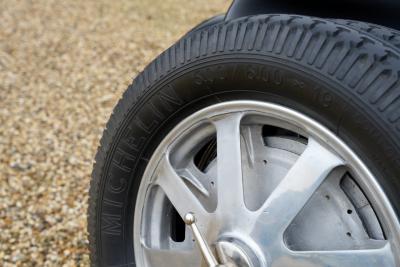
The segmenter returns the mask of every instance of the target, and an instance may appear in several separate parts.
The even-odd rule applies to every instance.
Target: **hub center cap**
[[[191,229],[193,233],[194,237],[198,244],[200,250],[203,256],[209,267],[216,267],[220,266],[227,267],[257,267],[262,265],[257,264],[258,260],[256,256],[250,248],[249,246],[237,239],[233,238],[227,238],[221,239],[215,246],[219,260],[218,262],[212,251],[203,237],[196,224],[196,219],[195,215],[191,211],[184,216],[184,221]]]
[[[243,242],[239,240],[231,238],[221,240],[215,244],[217,255],[219,260],[224,266],[231,267],[257,267],[261,266],[254,252]]]

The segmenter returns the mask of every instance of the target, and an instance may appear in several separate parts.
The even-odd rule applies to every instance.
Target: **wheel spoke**
[[[167,156],[164,156],[160,162],[158,168],[158,174],[155,183],[159,185],[163,190],[170,201],[182,218],[186,213],[191,212],[195,213],[199,221],[199,224],[205,224],[207,217],[207,212],[199,201],[198,199],[188,187],[182,179],[176,172],[170,163]]]
[[[227,115],[222,118],[215,121],[217,133],[217,161],[218,195],[218,211],[226,215],[231,214],[237,216],[237,212],[244,209],[243,192],[242,170],[241,151],[241,146],[240,123],[242,115],[243,114],[237,113],[231,115]]]
[[[200,180],[204,182],[209,180],[206,174],[202,172],[197,168],[192,159],[188,165],[181,169],[177,170],[178,175],[184,179],[197,189],[197,190],[205,196],[208,197],[210,196],[210,193]]]
[[[284,231],[291,222],[304,206],[311,197],[315,191],[334,168],[343,164],[342,160],[331,152],[311,138],[306,149],[289,171],[286,176],[272,193],[257,213],[257,222],[253,234],[258,235],[267,231],[271,242],[271,236],[276,235],[282,235]]]
[[[275,260],[273,267],[299,266],[326,267],[336,266],[345,267],[363,267],[368,266],[391,267],[396,267],[392,256],[392,252],[388,243],[387,245],[382,248],[376,249],[356,250],[334,251],[290,252],[289,256],[284,256]]]
[[[262,128],[261,124],[256,126],[246,126],[242,127],[242,134],[244,142],[244,146],[246,147],[246,151],[247,161],[250,167],[253,168],[255,164],[256,156],[256,155],[260,155],[264,150],[265,146],[263,141],[262,132]]]
[[[151,266],[161,266],[170,267],[183,266],[187,267],[194,266],[201,266],[202,259],[200,254],[197,249],[189,250],[165,249],[156,249],[144,247],[144,253],[147,259]]]

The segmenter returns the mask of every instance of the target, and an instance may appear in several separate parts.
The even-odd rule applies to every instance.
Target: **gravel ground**
[[[229,4],[227,0],[124,0],[106,1],[90,0],[80,1],[76,0],[62,1],[53,0],[25,1],[0,0],[0,266],[85,266],[89,264],[86,227],[87,194],[93,159],[101,133],[114,105],[134,76],[154,57],[169,46],[184,33],[201,20],[225,10]]]

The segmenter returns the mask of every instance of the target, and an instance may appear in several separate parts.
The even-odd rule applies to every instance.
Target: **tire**
[[[365,164],[376,179],[396,216],[400,214],[400,56],[397,42],[398,36],[385,38],[380,29],[372,31],[346,23],[293,15],[259,15],[208,25],[187,35],[153,61],[134,81],[124,93],[107,124],[97,152],[90,188],[88,215],[88,225],[91,260],[93,266],[135,266],[133,231],[135,204],[144,172],[156,149],[168,134],[184,119],[205,108],[226,102],[243,100],[277,104],[295,111],[314,120],[325,127],[343,141]],[[392,223],[397,226],[397,218]]]
[[[202,22],[193,28],[193,29],[186,33],[184,37],[182,38],[186,38],[193,34],[206,28],[208,28],[216,25],[224,21],[225,17],[225,14],[221,14],[212,17]]]
[[[358,31],[362,32],[367,35],[378,40],[386,45],[391,47],[394,49],[399,51],[400,47],[400,32],[394,29],[393,29],[378,25],[364,22],[339,19],[341,20],[335,20],[335,22],[341,24]]]

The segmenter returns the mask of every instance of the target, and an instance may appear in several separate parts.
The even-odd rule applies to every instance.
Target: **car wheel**
[[[185,37],[158,57],[136,78],[117,105],[107,125],[96,158],[90,192],[89,213],[89,232],[92,264],[96,266],[206,266],[192,234],[181,218],[189,212],[195,213],[197,226],[220,263],[240,266],[379,267],[400,266],[400,226],[398,218],[400,207],[400,89],[399,84],[400,66],[399,51],[362,31],[331,21],[301,16],[279,15],[260,15],[223,22],[203,28]]]

